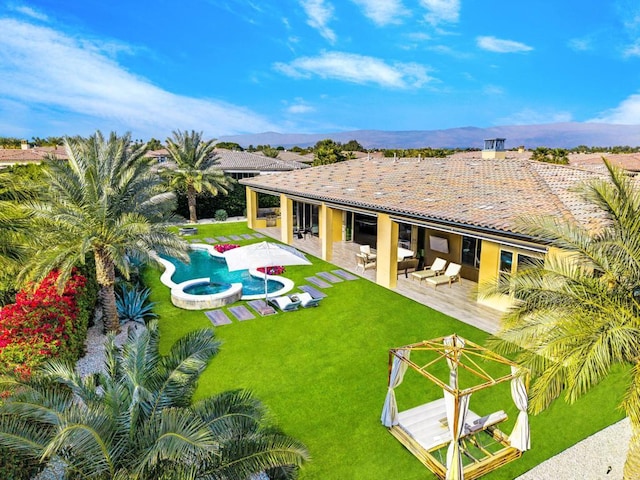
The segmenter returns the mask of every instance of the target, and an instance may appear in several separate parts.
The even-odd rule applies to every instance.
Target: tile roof
[[[507,233],[520,234],[517,223],[519,217],[542,214],[574,219],[584,224],[599,222],[601,218],[571,189],[582,181],[604,177],[598,173],[571,167],[547,164],[516,158],[486,160],[462,155],[441,159],[429,158],[419,161],[415,158],[388,159],[355,159],[331,165],[314,167],[303,170],[242,180],[241,183],[269,192],[282,193],[364,209],[377,211],[434,222],[461,225]]]
[[[0,148],[0,163],[4,163],[8,164],[15,163],[23,163],[40,162],[49,154],[54,154],[59,159],[68,159],[64,148],[59,146],[60,147],[35,147],[27,149],[6,149]]]
[[[216,149],[215,152],[219,158],[218,163],[220,169],[227,171],[253,171],[268,172],[287,171],[308,168],[308,165],[300,162],[289,160],[282,160],[278,158],[272,158],[248,152],[223,149]]]

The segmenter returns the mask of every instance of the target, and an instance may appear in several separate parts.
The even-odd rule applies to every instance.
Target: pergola
[[[475,479],[521,456],[522,452],[530,448],[529,428],[527,411],[529,374],[515,363],[455,334],[448,336],[391,349],[389,353],[389,385],[381,418],[382,422],[396,438],[439,478],[450,480]],[[505,412],[501,410],[480,416],[468,408],[472,394],[505,382],[511,382],[511,395],[519,413],[511,434],[507,435],[498,429],[498,425],[507,419]],[[394,389],[401,384],[408,367],[417,372],[443,391],[442,398],[398,413]]]

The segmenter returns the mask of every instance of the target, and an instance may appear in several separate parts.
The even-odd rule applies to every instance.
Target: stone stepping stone
[[[228,317],[223,311],[218,309],[219,310],[214,310],[206,311],[205,314],[210,320],[214,326],[218,326],[227,324],[231,324],[232,322]]]
[[[333,270],[331,273],[341,277],[346,280],[358,280],[356,279],[360,278],[344,270]]]
[[[327,297],[327,294],[311,286],[307,285],[300,285],[299,289],[310,294],[314,299]]]
[[[332,287],[332,285],[321,279],[316,277],[306,277],[305,280],[321,288],[325,288]]]
[[[244,305],[239,306],[229,307],[229,311],[240,321],[250,320],[256,318]]]
[[[332,273],[326,272],[320,272],[316,274],[316,275],[327,281],[331,283],[337,283],[342,282],[345,280],[344,279],[334,275]]]

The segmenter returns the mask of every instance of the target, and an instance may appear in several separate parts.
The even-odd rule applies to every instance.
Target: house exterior
[[[294,158],[302,159],[302,157],[294,153],[287,155],[285,159],[267,157],[261,154],[223,149],[214,149],[214,155],[218,157],[217,167],[236,180],[247,178],[259,175],[283,172],[310,167],[307,163],[294,160]],[[161,149],[147,152],[146,157],[154,159],[159,163],[155,167],[171,168],[175,166],[167,149]]]
[[[482,152],[466,152],[444,159],[390,158],[363,158],[274,175],[262,176],[241,180],[247,188],[247,217],[250,228],[266,227],[265,219],[258,217],[258,195],[279,195],[281,216],[278,220],[283,241],[291,244],[295,228],[312,229],[321,243],[322,258],[331,261],[333,242],[350,241],[377,247],[376,283],[394,289],[397,281],[398,246],[411,250],[428,266],[437,256],[462,265],[461,278],[480,283],[495,281],[503,274],[511,274],[531,263],[533,258],[543,259],[554,252],[540,239],[528,236],[518,224],[520,218],[535,215],[547,215],[576,221],[589,228],[596,228],[603,220],[600,213],[584,202],[571,188],[585,181],[603,177],[601,173],[578,168],[531,161],[514,152],[507,152],[504,158],[483,158]],[[502,311],[511,304],[511,298],[478,300]]]
[[[67,159],[66,150],[62,147],[35,147],[29,148],[28,144],[24,143],[22,149],[8,149],[0,148],[0,168],[4,166],[9,166],[19,164],[32,164],[30,163],[40,164],[46,159],[48,155],[55,155],[57,159],[65,160]]]

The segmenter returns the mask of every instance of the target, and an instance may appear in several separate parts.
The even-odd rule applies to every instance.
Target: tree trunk
[[[634,424],[633,419],[631,422],[632,434],[626,459],[623,472],[623,476],[624,480],[634,480],[640,478],[640,426]]]
[[[190,219],[190,223],[197,223],[196,206],[196,191],[192,185],[187,186],[187,196],[189,213]]]
[[[110,332],[119,333],[120,329],[120,325],[116,306],[114,285],[115,283],[115,266],[106,253],[100,249],[96,249],[94,254],[96,267],[96,276],[97,282],[100,286],[100,292],[99,292],[102,308],[104,328],[105,332]]]

